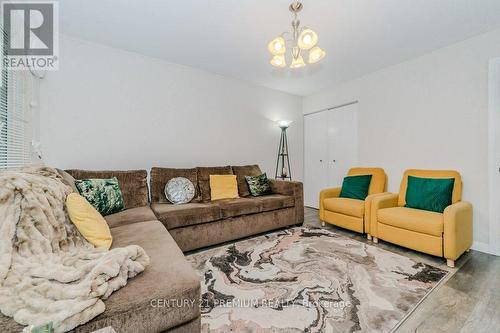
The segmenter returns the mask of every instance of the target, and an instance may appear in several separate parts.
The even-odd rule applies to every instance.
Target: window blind
[[[30,109],[26,96],[27,96],[29,74],[24,71],[13,71],[2,67],[1,72],[0,101],[0,169],[18,167],[30,163],[31,157],[31,132]],[[3,34],[4,44],[7,37]]]

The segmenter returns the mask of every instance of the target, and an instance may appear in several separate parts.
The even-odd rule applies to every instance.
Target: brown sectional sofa
[[[113,247],[120,247],[133,244],[143,247],[152,261],[145,271],[129,281],[127,286],[112,294],[106,302],[106,311],[95,319],[75,329],[75,333],[92,332],[100,328],[111,326],[119,333],[126,332],[198,332],[200,328],[200,311],[197,303],[200,296],[200,289],[199,278],[185,259],[184,255],[163,225],[159,222],[149,205],[149,192],[147,178],[148,174],[146,170],[115,171],[101,171],[65,170],[75,179],[102,178],[117,177],[124,200],[125,210],[105,217],[113,237]],[[194,306],[172,307],[158,306],[159,302],[173,299],[183,299],[191,301]]]
[[[180,169],[152,168],[151,173],[151,196],[152,202],[150,207],[146,170],[116,171],[96,171],[74,170],[60,171],[66,183],[74,188],[74,179],[117,177],[124,198],[125,210],[105,217],[113,237],[113,247],[121,247],[132,244],[142,246],[151,258],[151,263],[146,270],[128,282],[127,286],[115,292],[105,301],[106,311],[89,322],[76,328],[74,333],[87,333],[110,325],[119,333],[151,333],[156,332],[191,333],[200,332],[200,311],[198,303],[200,296],[200,279],[184,256],[183,252],[248,236],[279,228],[302,223],[304,218],[302,184],[297,182],[287,182],[271,180],[273,194],[259,198],[248,197],[248,188],[241,175],[261,173],[257,166],[237,167]],[[210,201],[208,175],[217,172],[233,173],[237,174],[241,199]],[[168,179],[179,176],[189,178],[197,186],[197,194],[193,202],[183,205],[171,205],[162,193]],[[13,320],[0,314],[0,327],[3,332],[20,332],[23,328]],[[183,300],[181,304],[168,305],[167,300]]]
[[[251,197],[244,176],[249,175],[258,175],[262,173],[258,165],[244,166],[201,167],[190,169],[152,168],[150,183],[152,203],[151,207],[160,222],[164,224],[181,249],[185,252],[228,241],[272,230],[302,223],[304,217],[303,206],[303,192],[302,183],[271,180],[273,194],[257,197]],[[190,179],[195,185],[197,193],[194,202],[182,205],[175,205],[168,202],[165,197],[164,192],[165,184],[173,177],[184,177]],[[210,201],[209,175],[218,174],[233,174],[237,176],[240,199]]]

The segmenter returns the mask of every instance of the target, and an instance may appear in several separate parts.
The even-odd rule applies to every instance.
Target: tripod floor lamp
[[[282,120],[277,123],[281,129],[281,134],[279,147],[277,159],[276,168],[275,178],[278,179],[287,180],[285,179],[292,180],[291,176],[289,156],[287,137],[286,131],[292,122],[287,120]]]

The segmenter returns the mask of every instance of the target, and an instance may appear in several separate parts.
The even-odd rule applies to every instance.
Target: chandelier
[[[293,69],[304,67],[306,65],[303,58],[303,54],[307,52],[309,64],[313,64],[318,62],[325,57],[326,52],[317,46],[318,34],[308,27],[300,27],[300,20],[298,20],[298,13],[302,10],[303,6],[299,1],[295,1],[288,7],[294,16],[294,20],[292,22],[292,29],[283,33],[271,41],[268,45],[268,50],[273,56],[269,63],[276,67],[283,68],[287,66],[285,55],[287,50],[287,45],[291,49],[290,53],[291,63],[289,67]]]

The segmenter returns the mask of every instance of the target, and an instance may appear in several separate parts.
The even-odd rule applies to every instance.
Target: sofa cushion
[[[245,176],[246,182],[247,180],[248,187],[252,196],[260,196],[270,194],[272,193],[272,190],[266,173],[256,176]]]
[[[157,218],[169,229],[210,222],[221,219],[221,209],[216,203],[191,203],[179,205],[154,203],[151,207]]]
[[[128,209],[136,207],[147,206],[149,201],[149,195],[147,181],[147,170],[107,171],[99,171],[77,170],[65,170],[76,179],[99,179],[116,177],[118,180],[119,186],[122,193],[125,205],[125,209]]]
[[[116,176],[108,179],[93,179],[75,180],[75,184],[78,189],[78,191],[98,212],[104,216],[122,211],[124,208],[123,196]]]
[[[246,181],[245,176],[258,176],[262,174],[262,172],[258,165],[248,165],[244,166],[232,166],[233,173],[237,176],[238,188],[239,193],[240,197],[246,197],[250,195],[249,187]]]
[[[277,210],[279,209],[293,207],[295,204],[295,199],[292,195],[270,194],[272,195],[267,195],[253,198],[251,199],[260,202],[261,210],[262,212]]]
[[[67,196],[65,204],[68,215],[71,221],[76,227],[82,236],[89,242],[98,248],[103,248],[107,250],[111,247],[112,241],[112,237],[107,222],[99,212],[82,196],[73,192]]]
[[[203,202],[207,202],[211,200],[210,192],[209,175],[225,175],[232,174],[232,170],[230,166],[224,166],[222,167],[198,167],[197,169],[198,183],[201,194],[202,200]]]
[[[73,192],[78,193],[79,193],[78,189],[76,188],[75,181],[74,177],[65,171],[61,169],[57,169],[56,167],[56,170],[58,173],[62,178],[62,182],[72,188]]]
[[[150,257],[151,262],[142,273],[127,281],[127,285],[115,292],[105,302],[106,310],[92,321],[76,328],[75,332],[90,332],[106,326],[112,326],[115,331],[122,333],[142,332],[147,333],[160,332],[189,321],[200,316],[199,307],[197,302],[200,296],[200,283],[198,277],[164,226],[159,221],[148,221],[111,228],[114,240],[113,248],[135,244],[141,246]],[[161,302],[174,299],[187,300],[189,305],[194,300],[193,306],[162,306]]]
[[[201,200],[200,191],[198,187],[198,181],[197,170],[196,168],[186,169],[164,168],[156,167],[151,168],[150,176],[151,198],[152,203],[170,203],[167,199],[165,195],[165,186],[170,179],[178,177],[183,177],[188,179],[192,182],[195,187],[195,196],[191,202],[198,202]]]
[[[323,201],[323,205],[326,210],[354,217],[363,217],[365,209],[365,204],[364,200],[360,200],[348,198],[328,198]]]
[[[210,196],[212,201],[226,199],[234,199],[239,198],[237,182],[235,175],[209,175],[210,192]]]
[[[441,237],[443,232],[444,224],[443,214],[434,212],[402,207],[381,209],[377,211],[377,218],[378,222],[384,224],[400,228],[430,235]]]
[[[226,218],[257,213],[262,212],[262,204],[260,201],[249,198],[239,198],[237,199],[229,199],[217,201],[216,204],[220,207],[221,211],[222,218]]]
[[[149,206],[144,206],[142,207],[137,207],[129,209],[113,214],[105,216],[105,220],[106,220],[110,228],[116,227],[121,225],[125,225],[133,223],[148,221],[157,220],[155,215]]]

